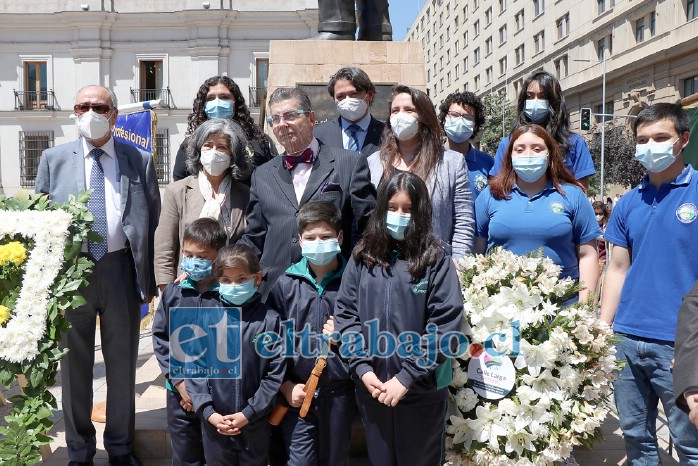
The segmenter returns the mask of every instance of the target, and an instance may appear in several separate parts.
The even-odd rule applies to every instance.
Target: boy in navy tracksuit
[[[181,267],[189,276],[180,283],[167,285],[162,292],[160,303],[155,314],[152,328],[154,352],[166,379],[167,395],[167,417],[172,445],[173,464],[189,466],[206,464],[201,434],[201,423],[194,410],[191,399],[185,388],[183,379],[170,376],[170,341],[169,318],[170,310],[178,307],[201,308],[220,307],[217,282],[212,275],[212,264],[220,248],[226,244],[226,232],[217,221],[209,218],[201,218],[191,223],[185,230],[183,237],[183,258]]]
[[[298,225],[303,258],[288,268],[272,289],[268,301],[280,314],[283,321],[293,320],[293,330],[296,334],[295,349],[299,354],[288,360],[288,369],[280,392],[291,407],[279,427],[287,462],[291,466],[309,465],[333,466],[345,465],[348,459],[352,422],[356,412],[354,388],[347,365],[335,354],[330,354],[325,368],[321,376],[308,414],[303,419],[298,415],[305,396],[305,384],[311,374],[317,358],[312,354],[300,354],[305,347],[320,354],[327,347],[323,338],[314,338],[306,344],[301,343],[299,334],[306,325],[316,335],[334,333],[334,304],[346,261],[339,253],[343,235],[341,229],[341,212],[331,203],[324,201],[314,201],[306,204],[299,210]],[[337,350],[334,342],[329,348],[330,353]]]
[[[219,293],[223,306],[240,307],[240,326],[241,364],[240,377],[236,379],[187,379],[186,384],[196,411],[202,418],[204,451],[209,465],[225,465],[266,466],[270,432],[267,416],[272,407],[283,380],[286,364],[277,340],[271,334],[278,336],[280,332],[280,319],[278,313],[262,302],[257,290],[262,280],[262,275],[259,262],[252,249],[244,245],[223,247],[219,252],[215,265],[214,275],[219,281]]]

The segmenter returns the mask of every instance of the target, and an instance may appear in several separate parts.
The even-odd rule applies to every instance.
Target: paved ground
[[[135,450],[147,466],[160,466],[171,465],[169,454],[169,441],[164,428],[165,422],[165,402],[164,383],[152,351],[151,334],[147,330],[141,333],[137,378],[137,414],[136,418],[137,428]],[[615,465],[625,465],[625,458],[622,438],[616,417],[612,414],[603,425],[605,441],[592,450],[576,449],[575,456],[580,466]],[[67,453],[64,441],[64,429],[62,412],[58,411],[55,415],[56,424],[51,434],[53,440],[50,453],[41,464],[49,466],[67,465]],[[106,387],[103,361],[99,344],[99,335],[97,338],[95,373],[93,386],[95,391],[94,402],[103,401],[106,396]],[[664,450],[663,462],[665,466],[679,465],[677,457],[668,454],[668,430],[663,412],[658,425],[660,446]],[[98,450],[95,462],[95,466],[106,466],[108,462],[101,438],[103,431],[103,424],[96,423]],[[354,457],[350,462],[350,466],[367,466],[371,463],[364,457]],[[58,400],[60,406],[61,394],[59,373],[57,386],[51,389]]]

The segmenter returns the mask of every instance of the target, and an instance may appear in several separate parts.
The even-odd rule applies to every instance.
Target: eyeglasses
[[[467,114],[454,111],[449,111],[446,115],[452,118],[459,118],[461,117],[472,122],[474,119],[473,117]]]
[[[113,107],[109,105],[105,104],[96,104],[85,103],[79,104],[74,105],[74,111],[76,114],[80,114],[88,112],[89,110],[93,110],[96,113],[104,115],[108,113]]]
[[[306,114],[305,110],[299,109],[301,110],[294,110],[285,112],[282,114],[275,114],[270,116],[266,118],[267,123],[272,126],[276,125],[280,123],[282,119],[288,123],[292,122],[298,119],[300,115]]]

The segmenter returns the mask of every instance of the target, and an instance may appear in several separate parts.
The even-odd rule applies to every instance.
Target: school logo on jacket
[[[557,214],[563,214],[565,210],[563,203],[559,201],[551,201],[549,205],[549,209],[552,213]]]
[[[680,206],[676,211],[676,216],[678,220],[685,224],[689,224],[695,221],[698,216],[698,208],[692,203],[685,203]]]
[[[480,192],[486,188],[488,183],[487,182],[487,178],[481,173],[477,173],[474,178],[474,185],[477,191]]]
[[[426,294],[427,292],[428,284],[428,280],[423,280],[415,285],[413,288],[413,293],[418,294]]]

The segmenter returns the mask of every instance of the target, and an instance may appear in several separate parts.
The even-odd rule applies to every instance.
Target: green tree
[[[635,149],[634,139],[624,125],[618,125],[611,123],[606,123],[605,133],[604,178],[605,189],[608,184],[616,184],[628,188],[635,186],[640,182],[645,172],[644,167],[634,159]],[[585,137],[590,150],[597,173],[590,180],[590,194],[596,195],[599,191],[601,167],[601,135],[599,126],[595,125]]]
[[[485,109],[485,123],[481,129],[480,150],[490,154],[494,155],[499,144],[503,137],[509,134],[513,126],[516,116],[515,107],[510,104],[503,93],[495,92],[484,97],[483,102]]]

